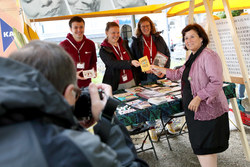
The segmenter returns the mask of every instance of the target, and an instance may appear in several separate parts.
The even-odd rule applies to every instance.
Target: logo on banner
[[[11,27],[5,22],[1,19],[0,18],[1,32],[2,37],[3,51],[5,51],[7,49],[12,42],[13,40],[13,31],[12,27]]]

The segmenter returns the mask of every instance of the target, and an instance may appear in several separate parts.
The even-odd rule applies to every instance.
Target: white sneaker
[[[169,133],[172,134],[177,134],[178,132],[177,133],[173,127],[172,128],[173,123],[169,123],[169,125],[168,123],[166,127],[167,127]]]

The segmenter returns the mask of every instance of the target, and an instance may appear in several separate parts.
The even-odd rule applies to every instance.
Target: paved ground
[[[170,141],[173,151],[170,151],[167,142],[165,138],[162,138],[160,142],[154,143],[159,160],[157,161],[153,153],[151,150],[138,154],[140,158],[144,159],[152,167],[200,167],[197,157],[193,153],[189,141],[187,133],[180,136],[170,139]],[[248,162],[244,156],[243,150],[240,138],[239,131],[231,131],[230,138],[230,143],[229,148],[225,152],[218,154],[218,167],[250,167],[250,162]],[[250,126],[244,126],[246,131],[247,136],[247,140],[250,141]],[[146,144],[147,147],[150,144]]]

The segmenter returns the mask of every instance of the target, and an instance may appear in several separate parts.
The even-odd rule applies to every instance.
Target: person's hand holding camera
[[[88,87],[84,88],[81,90],[81,94],[77,101],[76,100],[75,108],[73,112],[80,122],[79,122],[83,127],[87,128],[92,125],[101,118],[103,117],[112,122],[113,122],[114,114],[116,107],[120,104],[119,100],[112,98],[112,89],[110,85],[104,84],[97,84],[91,83]]]
[[[91,101],[91,107],[92,115],[95,121],[98,121],[99,119],[99,117],[103,110],[107,102],[109,96],[113,97],[112,96],[112,87],[110,85],[104,84],[97,84],[91,83],[89,86],[89,90]],[[105,93],[102,93],[102,97],[104,97],[101,99],[99,94],[98,89],[100,89]]]

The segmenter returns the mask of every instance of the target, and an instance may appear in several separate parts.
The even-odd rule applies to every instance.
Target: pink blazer
[[[208,48],[205,48],[202,52],[196,59],[192,65],[190,71],[188,79],[189,79],[193,96],[194,97],[198,95],[202,100],[199,107],[197,112],[195,113],[194,120],[209,120],[214,119],[220,116],[229,111],[229,109],[226,97],[222,88],[223,82],[223,71],[221,61],[219,57],[215,52]],[[166,70],[166,77],[172,80],[177,80],[181,79],[183,71],[185,70],[185,64],[179,69],[175,70],[169,69]]]

